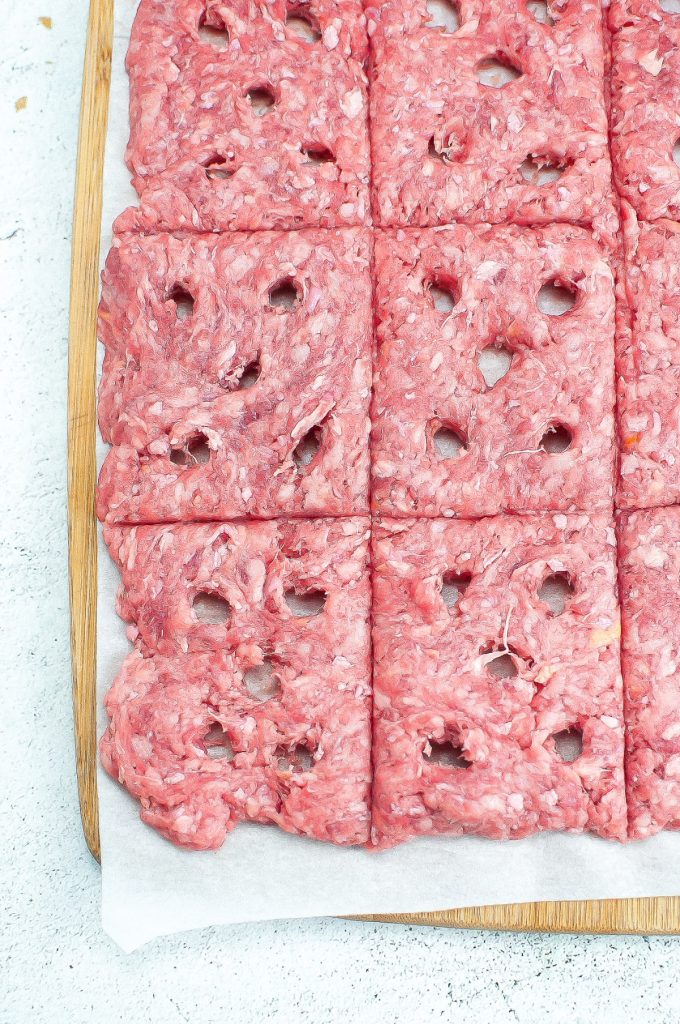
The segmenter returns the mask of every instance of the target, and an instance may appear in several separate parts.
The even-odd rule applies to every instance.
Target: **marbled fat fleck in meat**
[[[663,11],[659,0],[612,0],[609,12],[609,21],[612,33],[612,158],[615,182],[621,195],[632,205],[641,219],[651,221],[661,218],[680,219],[680,168],[676,162],[680,157],[680,151],[676,144],[680,136],[680,115],[678,111],[678,96],[680,92],[680,7],[676,13]]]
[[[617,371],[619,428],[621,449],[619,468],[618,505],[629,509],[668,505],[680,500],[680,225],[665,219],[648,224],[640,224],[630,210],[626,218],[626,304],[629,309],[629,330],[617,336]]]
[[[559,515],[527,518],[497,518],[476,522],[379,520],[373,534],[374,739],[373,842],[382,848],[421,835],[473,833],[493,838],[519,838],[541,830],[591,831],[608,838],[625,839],[624,741],[614,529],[609,518]]]
[[[239,820],[272,822],[289,831],[336,843],[359,844],[368,841],[371,725],[368,546],[369,520],[356,518],[339,521],[107,528],[104,536],[123,576],[118,609],[127,622],[136,651],[128,657],[106,700],[110,723],[100,743],[104,767],[142,803],[142,818],[176,843],[198,849],[216,848]]]
[[[623,633],[622,650],[627,729],[627,788],[631,839],[645,838],[665,828],[680,828],[680,507],[622,513],[620,527],[620,571]]]
[[[525,5],[501,0],[466,0],[457,5],[460,16],[456,32],[433,26],[426,0],[391,0],[366,8],[374,55],[371,74],[371,124],[373,159],[373,200],[376,222],[383,226],[444,224],[452,221],[531,224],[564,221],[591,226],[609,240],[616,229],[607,138],[601,5],[593,0],[566,0],[551,5],[552,20],[538,20]],[[489,62],[504,64],[504,84],[498,89],[488,79],[495,73]]]
[[[98,497],[98,515],[111,521],[150,522],[258,517],[356,514],[368,511],[368,448],[372,329],[369,236],[362,228],[337,231],[231,234],[219,236],[117,236],[105,269],[99,331],[106,353],[98,407],[102,436],[115,445],[102,467]]]
[[[367,85],[364,69],[368,46],[361,0],[301,0],[291,5],[282,0],[239,1],[227,4],[207,0],[141,0],[127,58],[131,92],[130,110],[131,132],[127,158],[142,208],[129,210],[119,219],[118,230],[187,230],[210,231],[359,225],[369,220],[369,161]],[[299,23],[306,18],[307,39],[300,36],[287,18],[287,11]]]
[[[612,274],[603,252],[586,231],[564,225],[525,230],[516,227],[459,227],[376,233],[377,352],[372,410],[373,511],[392,516],[481,516],[504,512],[609,509],[614,483],[614,296]],[[505,375],[494,384],[479,359],[512,359]],[[550,307],[556,316],[542,311],[543,297],[564,301]],[[544,287],[565,289],[547,297]]]

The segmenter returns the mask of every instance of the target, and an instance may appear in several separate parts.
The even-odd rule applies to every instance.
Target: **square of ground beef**
[[[617,378],[620,445],[618,500],[619,506],[630,509],[667,505],[680,500],[680,225],[667,220],[660,220],[652,224],[640,224],[630,212],[626,219],[626,329],[617,331]]]
[[[370,813],[371,672],[369,622],[368,519],[309,522],[108,528],[105,540],[123,575],[118,607],[135,645],[105,701],[110,723],[100,743],[104,767],[142,803],[142,818],[176,843],[199,849],[216,848],[239,820],[276,823],[284,829],[334,843],[361,844],[368,840]]]
[[[99,417],[103,438],[114,445],[101,472],[98,502],[99,515],[112,521],[147,522],[309,515],[366,513],[368,505],[368,448],[372,329],[369,237],[362,229],[331,231],[172,236],[117,236],[106,264],[98,332],[106,351],[100,394]]]
[[[246,0],[225,4],[209,0],[141,0],[133,30],[127,60],[131,89],[130,112],[131,134],[126,158],[141,199],[141,209],[130,209],[119,219],[119,230],[214,230],[356,225],[366,223],[369,213],[369,161],[367,85],[364,69],[368,46],[361,0],[265,0],[256,5]]]
[[[680,120],[678,114],[678,96],[680,92],[680,4],[672,0],[635,0],[610,0],[609,21],[612,37],[611,86],[612,158],[615,181],[620,194],[634,207],[641,219],[651,221],[664,217],[680,219]]]
[[[424,226],[454,222],[535,224],[562,221],[592,226],[604,236],[611,237],[615,229],[604,92],[604,59],[601,9],[595,0],[566,0],[549,6],[503,0],[464,0],[454,5],[414,0],[389,0],[366,10],[373,48],[371,99],[374,217],[381,226],[413,225]],[[457,21],[439,17],[442,8],[457,8]]]
[[[373,542],[374,746],[373,843],[384,848],[414,837],[439,833],[476,834],[492,838],[519,838],[541,830],[591,831],[608,838],[625,839],[624,740],[614,529],[610,518],[559,515],[527,518],[499,517],[476,522],[381,520],[375,527]]]
[[[372,410],[373,510],[391,516],[479,516],[505,512],[609,509],[614,483],[614,295],[612,275],[602,251],[586,231],[564,225],[533,229],[458,226],[417,231],[378,231],[376,242],[377,349]]]
[[[665,828],[680,828],[680,589],[680,507],[620,514],[620,572],[623,632],[622,657],[627,726],[627,789],[631,838],[645,838]]]

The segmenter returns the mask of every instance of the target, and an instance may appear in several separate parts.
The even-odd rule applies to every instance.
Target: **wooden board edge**
[[[97,781],[96,696],[97,525],[94,509],[96,478],[96,322],[99,287],[99,259],[105,147],[108,113],[113,35],[113,0],[90,0],[82,94],[73,222],[68,388],[68,516],[73,697],[77,778],[83,831],[89,849],[98,861],[100,857]],[[350,919],[359,921],[485,930],[659,935],[680,933],[680,896],[621,900],[571,901],[498,905],[409,914],[355,916]]]
[[[95,858],[100,857],[96,738],[96,612],[97,590],[97,526],[95,514],[96,458],[96,322],[99,291],[99,261],[105,146],[107,129],[113,38],[113,0],[90,0],[82,90],[74,204],[72,248],[68,375],[68,517],[72,674],[76,765],[82,824],[87,845]]]

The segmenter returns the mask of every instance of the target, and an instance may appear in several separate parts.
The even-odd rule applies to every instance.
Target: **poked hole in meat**
[[[335,163],[335,157],[330,149],[320,144],[311,144],[302,146],[302,151],[309,163],[318,164]]]
[[[295,618],[308,618],[315,617],[323,612],[327,599],[327,594],[319,589],[305,590],[290,588],[284,594],[285,602]]]
[[[551,573],[545,578],[538,591],[538,597],[549,609],[553,616],[559,616],[563,614],[568,602],[575,592],[574,586],[569,576],[566,572]]]
[[[204,9],[199,20],[198,27],[198,35],[201,42],[218,50],[223,50],[227,48],[230,40],[229,33],[225,24],[213,9],[208,16],[208,11]]]
[[[426,28],[439,29],[448,33],[452,33],[458,30],[461,24],[461,17],[459,4],[453,0],[426,0],[426,7],[430,19],[426,24]]]
[[[276,748],[274,755],[276,761],[276,765],[279,771],[287,773],[303,773],[311,770],[315,762],[314,753],[311,747],[306,744],[297,744],[293,746],[287,747],[282,745]]]
[[[287,29],[293,34],[304,41],[312,43],[316,42],[320,39],[322,34],[317,20],[304,3],[287,3],[285,24]]]
[[[300,302],[302,293],[301,289],[295,281],[291,277],[286,277],[275,283],[269,290],[268,302],[271,307],[288,311],[291,310]]]
[[[281,686],[274,664],[269,658],[265,658],[261,664],[254,666],[246,671],[243,677],[246,688],[251,697],[260,702],[267,702],[280,694]]]
[[[478,353],[478,367],[487,387],[491,389],[508,374],[513,360],[513,353],[508,347],[500,342],[493,342]]]
[[[228,165],[225,157],[218,154],[214,154],[201,164],[205,169],[205,173],[207,178],[212,181],[225,181],[231,178],[234,172],[232,168]]]
[[[261,364],[258,356],[241,368],[234,371],[224,373],[218,380],[220,387],[228,392],[251,389],[259,381],[261,374]]]
[[[583,751],[583,731],[574,725],[553,735],[553,739],[556,752],[563,762],[567,763],[571,763],[577,760],[581,755]]]
[[[453,571],[448,571],[443,574],[441,592],[442,599],[447,608],[453,608],[460,600],[464,595],[470,585],[472,577],[470,573],[460,573]]]
[[[553,317],[560,317],[572,311],[576,304],[578,293],[574,286],[559,279],[555,278],[545,283],[540,289],[537,295],[537,307],[545,315]]]
[[[672,159],[676,166],[680,167],[680,139],[677,139],[673,146],[672,151]]]
[[[195,304],[194,298],[185,286],[177,284],[172,287],[168,295],[168,300],[174,304],[176,317],[178,321],[184,321],[189,319],[193,316]]]
[[[459,298],[457,285],[451,278],[440,276],[429,279],[425,284],[425,291],[433,306],[438,312],[448,314],[453,310],[457,303]]]
[[[573,440],[573,435],[570,429],[562,424],[557,423],[549,426],[543,435],[540,442],[540,449],[550,455],[556,455],[564,453],[572,446]]]
[[[476,69],[477,77],[480,84],[488,88],[500,89],[504,88],[522,76],[522,71],[506,57],[501,55],[495,55],[484,59],[477,64]]]
[[[260,117],[265,116],[271,109],[275,105],[276,99],[274,92],[269,85],[264,84],[251,87],[246,94],[248,100],[255,116]]]
[[[482,650],[486,671],[496,678],[502,680],[515,678],[518,674],[516,662],[517,655],[511,648],[501,647],[494,647],[490,645]]]
[[[472,766],[458,737],[452,736],[453,738],[437,741],[428,737],[423,750],[423,758],[427,763],[450,769],[464,770]]]
[[[659,0],[661,9],[666,13],[676,15],[680,14],[680,0]]]
[[[561,178],[566,168],[548,157],[531,154],[522,162],[519,168],[522,178],[531,185],[542,187],[555,182]]]
[[[219,722],[213,722],[208,731],[203,738],[203,745],[208,756],[214,759],[223,759],[229,761],[233,760],[234,754],[233,745],[228,735]]]
[[[189,468],[194,466],[207,464],[210,460],[211,456],[211,451],[207,436],[199,432],[187,442],[184,446],[177,448],[173,448],[170,454],[170,460],[172,464],[185,468]]]
[[[231,609],[228,602],[217,593],[202,591],[195,596],[192,607],[195,618],[199,623],[214,625],[222,625],[228,623],[231,617]]]
[[[443,424],[435,430],[433,437],[433,443],[436,455],[440,460],[447,461],[459,458],[463,456],[467,450],[467,441],[462,431],[450,424]]]
[[[304,473],[309,467],[319,452],[322,442],[323,432],[320,425],[316,425],[306,433],[296,446],[293,452],[293,461],[297,469],[298,473]]]
[[[554,26],[555,22],[550,9],[550,4],[545,0],[528,0],[527,7],[528,10],[538,22],[549,26]]]

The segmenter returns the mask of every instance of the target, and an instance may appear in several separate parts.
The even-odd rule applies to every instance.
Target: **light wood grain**
[[[96,643],[97,537],[94,504],[96,476],[96,393],[96,319],[99,285],[99,258],[105,142],[107,128],[113,30],[113,0],[91,0],[82,91],[80,132],[74,204],[69,354],[68,489],[71,627],[73,692],[76,761],[82,821],[86,841],[95,858],[100,856],[96,771]]]
[[[96,312],[99,284],[98,272],[104,153],[108,110],[113,24],[113,0],[91,0],[82,100],[81,125],[74,214],[69,375],[69,520],[73,687],[77,773],[85,838],[95,858],[100,856],[96,774],[96,634],[97,551],[94,500],[96,472],[95,445]],[[680,934],[680,898],[590,901],[521,904],[443,911],[424,914],[364,917],[359,920],[453,927],[507,930],[603,933]]]

